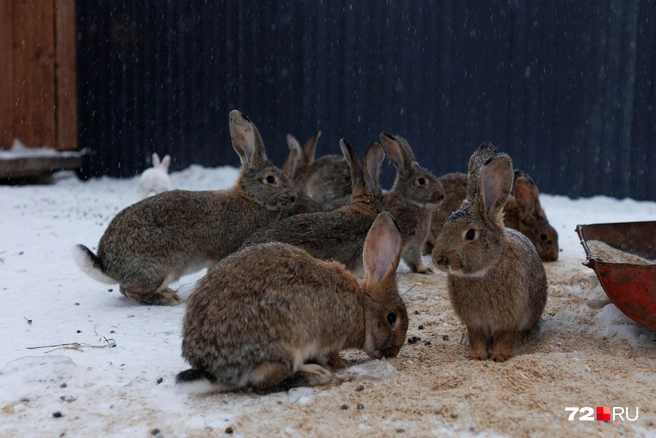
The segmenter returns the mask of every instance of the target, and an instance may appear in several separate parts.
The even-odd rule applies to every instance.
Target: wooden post
[[[0,0],[0,150],[11,148],[14,137],[14,105],[13,88],[14,86],[13,73],[14,66],[13,61],[13,0]]]
[[[54,0],[33,0],[29,2],[14,2],[13,13],[14,23],[14,100],[16,104],[14,118],[15,137],[29,147],[56,147],[55,117],[54,28]]]
[[[56,150],[76,150],[78,146],[77,90],[76,85],[76,45],[75,0],[55,0],[55,58],[56,111],[55,116],[57,137]]]

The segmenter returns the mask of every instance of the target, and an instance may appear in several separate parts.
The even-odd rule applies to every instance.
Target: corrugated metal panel
[[[491,141],[514,158],[515,165],[533,176],[543,192],[580,196],[599,194],[655,200],[656,132],[656,7],[654,2],[598,0],[591,6],[572,1],[464,0],[409,2],[401,1],[289,0],[284,2],[175,0],[159,1],[99,0],[95,2],[77,2],[80,118],[80,145],[92,151],[87,168],[91,175],[131,176],[143,170],[152,151],[172,154],[177,169],[196,163],[211,166],[239,163],[229,143],[227,113],[237,107],[256,121],[274,162],[281,164],[287,151],[283,136],[290,131],[304,140],[319,128],[324,132],[318,153],[339,153],[338,138],[346,137],[361,152],[384,130],[401,134],[409,140],[422,164],[438,173],[464,169],[469,154],[483,141]],[[386,170],[387,185],[393,172]]]

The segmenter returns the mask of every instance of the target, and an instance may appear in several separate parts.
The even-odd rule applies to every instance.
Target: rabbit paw
[[[479,347],[475,349],[471,348],[468,354],[468,359],[473,360],[487,360],[488,356],[488,352],[486,348],[483,346],[479,346]]]
[[[432,274],[433,272],[432,268],[426,266],[422,263],[418,263],[416,264],[411,264],[410,267],[411,271],[415,273],[424,274]]]
[[[503,350],[505,351],[496,351],[492,353],[491,359],[496,362],[504,362],[512,357],[513,355],[511,351]]]
[[[177,306],[185,301],[173,290],[168,288],[158,292],[146,293],[136,293],[128,288],[121,288],[121,293],[130,299],[132,299],[140,303],[148,305]]]
[[[331,376],[331,372],[325,368],[317,364],[304,364],[299,366],[297,371],[301,373],[314,375],[323,378],[321,379],[326,379]]]

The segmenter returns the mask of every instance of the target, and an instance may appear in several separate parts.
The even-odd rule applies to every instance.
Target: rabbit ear
[[[382,190],[380,184],[380,176],[385,155],[383,147],[380,143],[372,143],[366,153],[364,158],[365,176],[365,181],[376,197],[378,196],[382,197]]]
[[[478,213],[482,215],[486,220],[495,224],[503,229],[503,210],[509,196],[513,181],[513,171],[512,162],[509,156],[505,154],[497,154],[486,162],[480,170],[479,181],[478,202]]]
[[[403,171],[409,163],[404,148],[396,138],[390,134],[384,132],[380,134],[382,146],[386,155],[399,172]]]
[[[400,257],[402,240],[397,224],[393,217],[388,213],[385,212],[378,215],[367,235],[364,246],[363,255],[363,260],[365,271],[364,283],[371,292],[371,287],[376,285],[393,279],[398,266]]]
[[[497,149],[493,144],[486,142],[479,146],[469,159],[468,168],[468,181],[466,195],[467,199],[472,200],[476,199],[476,194],[478,187],[479,178],[478,177],[481,167],[496,154]]]
[[[365,187],[364,182],[364,174],[361,163],[351,146],[344,139],[340,139],[340,147],[345,158],[350,168],[352,183],[352,197],[356,197],[361,195]]]
[[[285,174],[292,180],[294,176],[299,162],[299,157],[302,152],[301,152],[300,146],[294,137],[289,134],[287,136],[287,142],[290,149],[286,160],[284,164],[282,169]],[[295,147],[296,144],[299,147]]]
[[[268,161],[262,140],[254,124],[243,114],[236,110],[230,111],[229,120],[230,130],[233,147],[239,156],[244,167],[253,168],[261,168],[266,166]]]
[[[160,159],[158,154],[157,153],[153,153],[152,156],[152,163],[153,167],[159,167],[160,165]]]
[[[170,155],[167,155],[162,159],[161,166],[163,168],[167,170],[170,164]]]
[[[304,151],[303,162],[305,166],[309,165],[314,161],[316,149],[317,142],[321,135],[321,131],[318,131],[315,135],[308,140],[305,146]]]
[[[380,134],[381,142],[387,156],[400,173],[404,173],[411,170],[413,163],[416,161],[413,153],[407,141],[402,137],[398,136],[393,136],[390,134],[384,132]]]
[[[530,177],[520,170],[516,170],[514,180],[514,193],[517,203],[525,216],[532,216],[536,210],[541,208],[539,200],[539,192],[537,186]]]

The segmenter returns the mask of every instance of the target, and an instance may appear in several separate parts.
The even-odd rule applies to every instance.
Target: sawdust
[[[545,265],[549,280],[549,298],[540,333],[516,348],[516,356],[506,363],[465,360],[467,349],[460,341],[465,330],[450,307],[444,274],[424,275],[406,273],[399,275],[399,286],[407,306],[410,320],[408,337],[417,336],[422,340],[404,346],[398,357],[389,361],[400,372],[396,377],[384,380],[347,382],[312,389],[312,403],[284,405],[284,409],[267,407],[239,416],[231,426],[235,432],[246,436],[261,435],[290,435],[333,436],[338,430],[340,436],[421,436],[470,435],[497,436],[595,436],[656,434],[653,394],[655,386],[656,348],[633,348],[624,340],[605,336],[594,318],[599,311],[585,305],[587,300],[604,298],[593,272],[587,268],[560,261]],[[620,406],[640,409],[638,422],[568,421],[568,406]],[[345,352],[344,357],[352,363],[361,363],[365,357],[361,352]]]
[[[639,265],[643,265],[656,264],[656,261],[644,258],[638,255],[623,251],[613,247],[601,241],[595,240],[591,240],[586,243],[591,251],[592,255],[596,256],[602,259],[602,261],[610,263],[623,263]]]

